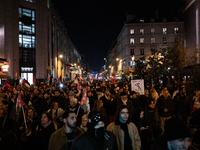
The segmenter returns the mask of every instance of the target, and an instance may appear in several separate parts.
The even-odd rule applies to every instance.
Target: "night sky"
[[[146,18],[155,17],[156,10],[158,10],[159,17],[168,17],[181,16],[182,0],[53,0],[55,8],[58,12],[64,22],[70,36],[70,38],[81,54],[84,54],[90,66],[90,69],[99,71],[102,65],[103,58],[107,56],[107,53],[111,45],[112,41],[116,39],[120,32],[124,24],[126,18],[126,14],[133,14],[138,17],[144,17]]]

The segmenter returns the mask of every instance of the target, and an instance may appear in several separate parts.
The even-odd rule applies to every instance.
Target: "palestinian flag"
[[[69,70],[72,66],[68,64],[67,65],[66,63],[66,66]]]
[[[24,79],[23,78],[22,85],[23,87],[27,89],[30,88],[30,84]]]
[[[48,85],[49,84],[50,86],[51,83],[52,75],[47,79],[46,84]]]
[[[61,80],[61,74],[60,77],[58,79],[58,84],[60,84]]]
[[[9,90],[13,91],[13,88],[10,84],[9,80],[7,79],[4,84],[4,86],[8,88]]]
[[[70,70],[72,72],[78,70],[78,69],[71,67]]]
[[[35,87],[37,83],[36,82],[36,78],[34,74],[33,86],[33,89]]]
[[[87,90],[88,89],[84,88],[83,93],[80,104],[81,107],[84,111],[85,113],[87,110]]]

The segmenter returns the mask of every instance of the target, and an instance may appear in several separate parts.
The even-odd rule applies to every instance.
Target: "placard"
[[[134,92],[141,94],[139,95],[144,95],[144,79],[138,79],[136,80],[131,80],[131,91],[136,91]]]

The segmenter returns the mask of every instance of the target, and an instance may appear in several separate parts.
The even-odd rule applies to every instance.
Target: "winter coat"
[[[174,107],[173,101],[170,96],[166,97],[168,98],[166,99],[162,96],[158,98],[157,103],[157,107],[159,111],[159,115],[162,117],[169,117],[173,115]],[[167,110],[168,108],[168,112],[164,112],[165,107]]]
[[[81,135],[74,141],[72,145],[71,150],[97,150],[98,148],[98,144],[102,144],[101,143],[97,143],[97,140],[96,140],[88,135],[88,132],[85,132],[85,133]],[[110,131],[106,131],[104,135],[104,146],[103,150],[118,150],[117,145],[116,139],[115,135],[111,132]]]
[[[131,122],[128,125],[127,123],[128,127],[128,132],[130,137],[132,141],[132,144],[133,150],[140,150],[141,148],[141,142],[138,130],[135,124]],[[124,132],[121,128],[120,125],[116,125],[113,121],[113,123],[109,124],[107,128],[107,130],[113,132],[116,137],[118,148],[120,150],[124,150]]]
[[[68,142],[67,137],[66,135],[64,125],[63,127],[59,129],[51,135],[49,143],[49,150],[68,150]],[[73,139],[74,139],[82,133],[83,133],[83,130],[78,127],[77,127],[73,129]]]
[[[36,148],[38,150],[48,150],[49,139],[50,139],[51,134],[57,130],[57,125],[52,122],[51,123],[51,124],[45,128],[40,124],[36,127],[36,136],[35,134]]]

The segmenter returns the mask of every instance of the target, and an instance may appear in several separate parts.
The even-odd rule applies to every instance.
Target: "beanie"
[[[165,134],[164,132],[167,141],[169,141],[182,138],[190,137],[191,135],[191,133],[189,129],[182,121],[177,118],[173,117],[166,121],[165,126]]]

